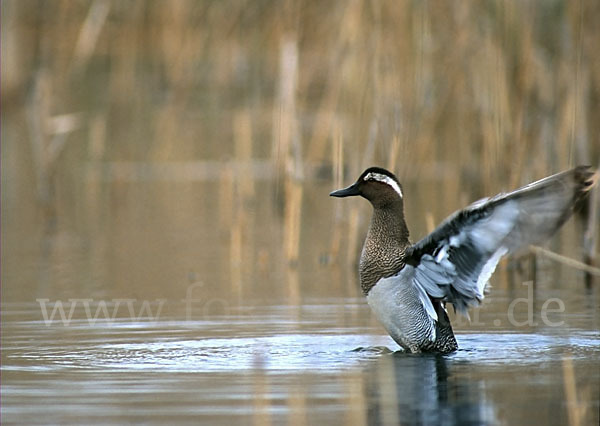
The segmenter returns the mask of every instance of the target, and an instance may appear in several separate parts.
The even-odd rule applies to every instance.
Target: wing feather
[[[492,198],[478,201],[452,215],[429,235],[408,249],[406,259],[407,266],[416,268],[412,281],[419,291],[421,300],[431,318],[438,319],[429,298],[452,302],[456,310],[468,316],[467,307],[480,303],[484,296],[486,286],[498,263],[503,256],[529,244],[537,244],[550,236],[571,216],[575,204],[591,187],[597,177],[589,167],[582,166],[551,176],[523,187],[507,194],[500,194]]]

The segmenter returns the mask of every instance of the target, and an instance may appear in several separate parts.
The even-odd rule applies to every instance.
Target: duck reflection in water
[[[408,354],[401,351],[381,356],[375,364],[368,366],[366,390],[368,425],[408,425],[415,424],[438,425],[475,425],[496,424],[497,420],[494,408],[490,401],[486,400],[482,381],[470,381],[466,375],[457,374],[455,362],[445,356],[438,354]]]

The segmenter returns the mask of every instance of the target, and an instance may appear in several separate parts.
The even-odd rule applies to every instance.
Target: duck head
[[[330,196],[338,197],[361,196],[370,201],[374,208],[381,208],[403,202],[403,193],[401,185],[395,175],[388,170],[378,167],[370,167],[362,173],[356,182],[346,188],[337,190],[330,193]]]

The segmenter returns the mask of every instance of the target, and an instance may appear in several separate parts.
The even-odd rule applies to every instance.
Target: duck
[[[598,173],[589,166],[580,166],[542,179],[510,192],[479,200],[452,214],[431,233],[415,243],[411,243],[404,213],[404,190],[399,180],[392,172],[380,167],[369,167],[348,187],[330,192],[331,197],[346,197],[359,196],[369,201],[373,209],[370,223],[360,256],[358,269],[360,286],[370,308],[392,338],[406,352],[414,353],[429,352],[447,354],[458,350],[458,345],[448,315],[446,304],[451,304],[456,312],[468,317],[468,308],[481,304],[491,277],[501,258],[531,244],[539,244],[553,235],[573,213],[575,207],[589,192],[598,179]]]

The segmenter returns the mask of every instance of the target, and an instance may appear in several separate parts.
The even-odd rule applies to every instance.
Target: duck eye
[[[372,173],[370,173],[365,176],[364,176],[363,180],[366,182],[373,182],[378,181]]]

